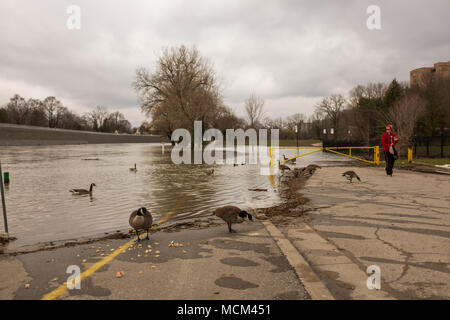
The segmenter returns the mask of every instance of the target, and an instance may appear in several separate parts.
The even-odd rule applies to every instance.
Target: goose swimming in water
[[[233,206],[225,206],[215,210],[214,213],[216,216],[222,219],[226,222],[227,222],[229,232],[232,233],[237,232],[231,228],[232,224],[233,223],[237,223],[240,218],[243,219],[246,217],[251,221],[253,221],[253,219],[252,215],[245,211],[244,211],[237,207]]]
[[[206,172],[206,176],[207,174],[209,176],[214,174],[214,169],[210,169],[212,170],[207,170]]]
[[[139,230],[145,230],[147,231],[147,235],[145,239],[149,240],[149,229],[151,228],[153,220],[151,213],[144,207],[141,208],[132,212],[129,219],[129,223],[131,227],[135,230],[137,237],[137,241],[139,242],[140,241],[139,234]]]
[[[132,172],[137,172],[137,168],[135,163],[134,165],[134,168],[132,168],[128,169]]]
[[[71,192],[75,195],[84,195],[88,194],[92,195],[94,185],[95,186],[96,186],[95,183],[91,183],[89,190],[83,189],[71,189],[70,192]]]

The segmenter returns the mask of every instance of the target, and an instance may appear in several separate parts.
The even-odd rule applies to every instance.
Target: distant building
[[[424,67],[412,70],[410,73],[410,85],[413,86],[417,85],[419,86],[423,85],[425,80],[430,77],[440,76],[445,77],[450,77],[450,61],[448,62],[439,62],[434,64],[434,67]]]

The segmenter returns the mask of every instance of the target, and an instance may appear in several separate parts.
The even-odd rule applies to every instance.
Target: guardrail
[[[380,153],[379,146],[374,146],[370,147],[270,147],[269,151],[270,161],[270,166],[274,165],[273,157],[274,153],[273,149],[297,149],[297,156],[284,160],[280,160],[280,163],[285,163],[298,158],[302,157],[321,151],[325,151],[330,152],[347,157],[364,162],[372,164],[379,165],[380,163]],[[358,157],[352,155],[352,149],[373,149],[374,153],[374,160],[369,160]],[[312,149],[314,150],[303,154],[299,154],[301,149],[306,149],[310,150]],[[349,155],[335,150],[345,150],[343,149],[349,150]],[[411,156],[411,162],[412,160],[412,154]]]

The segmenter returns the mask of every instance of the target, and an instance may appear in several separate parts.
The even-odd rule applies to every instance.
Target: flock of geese
[[[311,176],[317,169],[321,169],[319,165],[311,164],[306,167],[294,172],[295,177],[298,177],[299,172],[300,174],[309,173]],[[361,182],[360,178],[354,171],[350,170],[343,173],[342,176],[346,177],[349,181],[351,184],[353,179],[356,179]],[[290,170],[292,169],[288,166],[283,164],[282,165],[280,161],[278,161],[278,165],[279,169],[283,172],[286,170]],[[289,160],[283,153],[283,157],[286,163],[289,163],[296,164],[295,159]]]
[[[149,210],[144,207],[142,207],[132,212],[129,218],[129,223],[136,233],[138,243],[141,240],[139,234],[140,230],[148,232],[147,233],[145,240],[149,240],[149,234],[153,224],[153,218]],[[234,206],[229,205],[216,209],[214,212],[215,215],[223,220],[227,223],[229,233],[237,232],[232,229],[232,224],[240,221],[246,218],[251,221],[253,221],[253,216],[246,211]],[[296,171],[294,176],[298,177],[299,171],[301,174],[308,173],[311,175],[318,169],[322,168],[315,164],[311,164],[306,167]],[[95,183],[91,183],[89,190],[83,189],[71,189],[70,192],[75,195],[92,195]],[[354,178],[361,181],[360,177],[353,171],[346,171],[341,175],[346,177],[351,183]],[[279,169],[283,172],[286,170],[291,170],[289,166],[282,164],[278,161]],[[289,160],[283,153],[284,160],[292,164],[296,164],[295,159]],[[210,176],[214,174],[214,169],[206,170],[206,175]],[[137,167],[135,163],[133,168],[128,168],[132,172],[137,172]],[[238,166],[240,164],[234,164],[234,166]]]

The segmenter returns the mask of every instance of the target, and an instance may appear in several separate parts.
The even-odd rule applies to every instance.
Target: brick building
[[[439,62],[434,64],[434,67],[424,67],[412,70],[410,73],[410,84],[411,86],[423,84],[426,79],[431,76],[432,77],[439,76],[446,77],[450,77],[450,61],[448,62]]]

